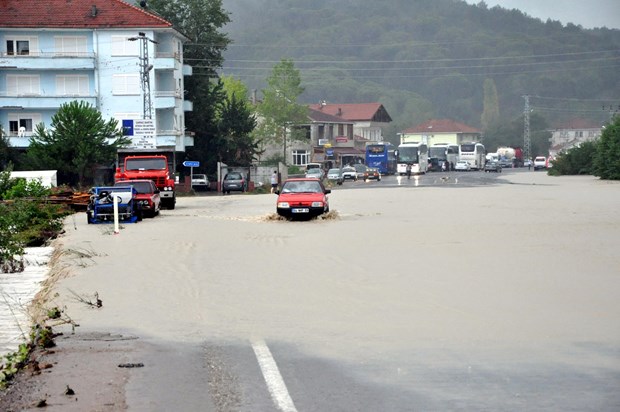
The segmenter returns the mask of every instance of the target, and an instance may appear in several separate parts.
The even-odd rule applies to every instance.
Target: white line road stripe
[[[284,412],[297,412],[296,408],[289,394],[275,361],[272,356],[270,351],[264,341],[256,341],[251,343],[268,388],[274,402],[279,409]]]

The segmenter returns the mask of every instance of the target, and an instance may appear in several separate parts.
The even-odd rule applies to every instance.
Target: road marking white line
[[[274,359],[273,358],[269,349],[264,341],[256,341],[251,343],[268,388],[274,402],[279,409],[284,412],[297,412],[296,408],[289,394],[285,384]]]

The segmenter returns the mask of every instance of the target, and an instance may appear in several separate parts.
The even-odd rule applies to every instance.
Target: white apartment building
[[[183,64],[183,44],[187,39],[172,27],[171,23],[141,8],[119,0],[70,1],[66,0],[40,0],[34,3],[17,0],[1,0],[0,5],[0,123],[12,147],[25,149],[37,124],[42,123],[49,128],[53,116],[62,104],[75,100],[85,101],[98,109],[106,120],[112,118],[118,120],[120,125],[129,125],[136,119],[135,147],[172,150],[180,153],[193,144],[193,138],[186,133],[184,112],[193,110],[191,102],[184,100],[184,76],[192,75],[191,67]],[[154,126],[141,129],[137,125],[148,125]]]

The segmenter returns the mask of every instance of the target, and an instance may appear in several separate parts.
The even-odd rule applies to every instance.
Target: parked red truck
[[[115,176],[115,182],[121,181],[141,179],[147,179],[152,180],[160,191],[161,202],[162,206],[168,209],[174,209],[176,204],[175,183],[174,169],[175,161],[174,151],[123,149],[119,149],[118,154],[118,161]]]

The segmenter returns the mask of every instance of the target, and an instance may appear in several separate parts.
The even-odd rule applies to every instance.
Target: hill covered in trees
[[[331,102],[382,102],[394,120],[387,136],[393,138],[397,132],[430,118],[450,118],[487,130],[498,124],[517,123],[524,110],[524,95],[529,95],[534,118],[540,118],[540,125],[554,125],[571,118],[579,117],[602,123],[609,118],[609,110],[617,110],[620,103],[620,31],[607,28],[588,30],[572,24],[564,25],[558,21],[534,19],[517,10],[508,10],[498,7],[488,8],[484,2],[472,6],[460,0],[393,0],[389,2],[354,0],[300,2],[295,0],[223,0],[223,7],[230,13],[231,21],[224,29],[232,41],[225,53],[221,74],[234,76],[260,93],[273,66],[283,58],[291,58],[300,71],[305,89],[301,99],[303,103]],[[202,64],[208,68],[208,62],[187,62],[195,66],[194,74],[200,76]]]

